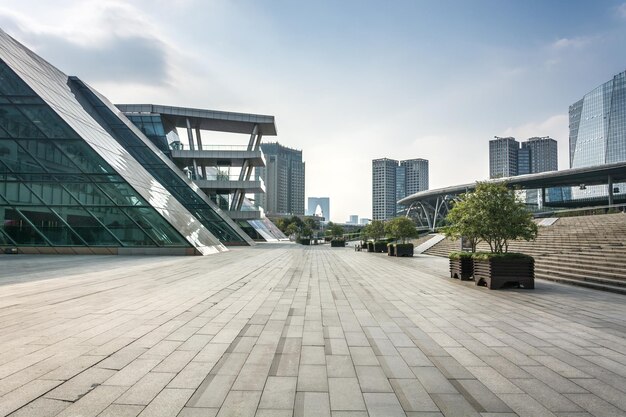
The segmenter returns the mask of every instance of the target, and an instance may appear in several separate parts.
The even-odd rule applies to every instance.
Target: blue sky
[[[371,159],[382,157],[400,159],[425,158],[430,160],[430,188],[481,180],[488,177],[488,140],[494,136],[514,135],[520,140],[533,136],[551,136],[559,141],[559,167],[567,168],[568,106],[626,67],[626,3],[622,1],[521,0],[457,1],[241,1],[213,0],[61,1],[1,0],[0,5],[0,27],[67,73],[79,76],[115,102],[145,102],[276,115],[280,143],[303,150],[307,165],[306,196],[330,196],[332,221],[346,221],[349,214],[371,217]]]

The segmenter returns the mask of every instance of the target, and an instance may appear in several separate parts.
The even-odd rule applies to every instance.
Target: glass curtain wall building
[[[175,168],[168,167],[154,151],[146,148],[147,138],[133,128],[132,123],[116,112],[109,102],[77,78],[67,76],[0,30],[0,220],[0,244],[3,248],[18,247],[21,252],[42,253],[141,253],[206,254],[227,250],[209,228],[221,233],[221,220]]]
[[[626,161],[626,70],[616,75],[610,80],[594,89],[569,107],[569,128],[570,168],[577,168]],[[609,194],[606,186],[585,187],[572,188],[572,199],[604,199]],[[613,191],[616,196],[626,194],[626,184],[613,184]]]

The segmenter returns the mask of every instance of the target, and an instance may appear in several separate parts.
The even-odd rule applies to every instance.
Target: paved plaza
[[[535,290],[489,290],[447,278],[447,260],[423,255],[398,259],[379,254],[355,252],[349,248],[307,247],[284,244],[266,244],[205,257],[0,256],[0,416],[126,417],[169,416],[331,416],[335,417],[386,416],[577,416],[626,416],[626,296],[539,281]]]

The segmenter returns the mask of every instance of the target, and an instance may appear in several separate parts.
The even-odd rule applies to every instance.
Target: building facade
[[[372,160],[372,220],[386,220],[395,217],[396,211],[396,204],[398,192],[396,184],[398,161],[386,158]]]
[[[27,49],[5,33],[0,32],[0,249],[15,248],[25,253],[209,254],[225,250],[223,243],[230,242],[246,244],[246,235],[217,209],[199,189],[140,131],[109,101],[77,77],[69,77]]]
[[[570,133],[569,137],[570,161],[570,167],[575,168],[626,161],[626,70],[616,75],[610,80],[588,93],[580,100],[569,107],[569,123]]]
[[[398,161],[386,158],[376,159],[372,161],[372,199],[373,197],[372,210],[373,220],[386,220],[394,217],[404,208],[396,202],[407,196],[417,192],[427,190],[429,185],[428,168],[428,160],[422,159],[414,159]]]
[[[307,202],[307,208],[306,215],[311,216],[321,215],[326,221],[330,221],[330,204],[329,197],[308,197]]]
[[[549,137],[534,137],[530,138],[526,141],[521,143],[520,156],[523,151],[527,151],[529,161],[527,174],[545,172],[558,170],[558,146],[557,141]],[[521,157],[517,167],[522,167]],[[523,175],[520,168],[519,175]]]
[[[495,137],[495,139],[489,141],[489,162],[490,178],[500,178],[518,175],[518,154],[520,146],[518,142],[512,137]]]
[[[503,138],[497,137],[489,142],[490,178],[501,178],[514,176],[558,170],[558,150],[556,140],[549,137],[533,137],[524,142],[519,142],[512,137]]]
[[[255,194],[255,203],[257,207],[261,207],[269,214],[305,215],[305,164],[302,157],[302,151],[283,146],[276,142],[262,143],[261,147],[266,158],[266,167],[255,167],[255,178],[264,180],[266,192]]]
[[[584,95],[584,97],[569,107],[569,132],[570,168],[576,168],[600,165],[626,161],[626,70]],[[626,192],[626,183],[611,184],[610,191],[608,186],[595,186],[587,187],[583,184],[579,187],[572,187],[571,192],[572,199],[598,199],[603,200],[611,193],[611,201],[614,195],[623,196]]]

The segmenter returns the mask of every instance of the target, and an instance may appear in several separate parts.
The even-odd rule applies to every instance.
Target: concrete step
[[[626,295],[626,287],[613,285],[602,283],[583,280],[569,278],[560,276],[556,276],[548,274],[541,272],[535,272],[535,278],[573,285],[599,290],[622,294]]]

